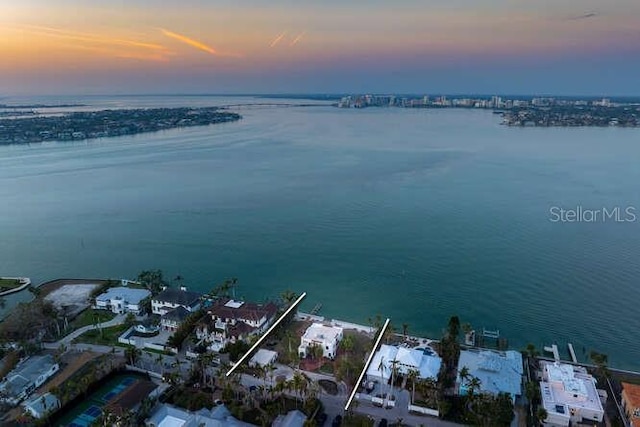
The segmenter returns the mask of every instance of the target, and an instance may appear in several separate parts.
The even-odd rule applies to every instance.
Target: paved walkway
[[[76,330],[64,337],[58,341],[53,343],[44,343],[44,347],[48,349],[58,349],[62,345],[68,347],[74,339],[78,337],[84,333],[88,331],[93,330],[100,328],[106,328],[119,325],[125,322],[126,314],[121,314],[114,317],[111,321],[104,322],[98,325],[88,325],[80,328]],[[110,350],[105,352],[110,352],[112,348],[106,347]]]

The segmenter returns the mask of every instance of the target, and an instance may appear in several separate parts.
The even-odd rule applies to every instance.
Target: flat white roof
[[[582,408],[597,412],[604,412],[596,387],[595,379],[583,368],[563,363],[542,361],[543,373],[543,377],[546,381],[540,382],[543,404],[547,411],[563,414],[567,412],[566,407]]]
[[[181,427],[185,425],[187,421],[170,415],[167,415],[158,425],[158,427]]]
[[[259,349],[252,357],[249,362],[250,365],[266,366],[273,362],[277,357],[278,353],[274,351],[263,349]]]
[[[302,338],[304,340],[323,342],[327,341],[332,342],[336,340],[338,336],[343,333],[343,328],[334,326],[326,326],[322,324],[318,323],[313,323],[305,332]]]
[[[120,299],[130,304],[137,304],[144,299],[151,296],[151,291],[144,289],[139,289],[124,287],[113,287],[115,288],[110,288],[105,292],[96,297],[96,301],[103,301],[107,302],[116,299]]]
[[[223,306],[231,308],[239,308],[245,303],[242,301],[238,301],[230,300]]]

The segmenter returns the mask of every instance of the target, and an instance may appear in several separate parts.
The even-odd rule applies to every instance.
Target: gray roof
[[[163,319],[180,322],[186,319],[191,313],[182,306],[178,306],[178,307],[170,311],[169,311],[160,317]]]
[[[187,306],[192,306],[200,300],[202,294],[195,292],[189,291],[172,288],[167,288],[161,292],[153,298],[154,300]]]
[[[51,393],[47,393],[45,394],[36,396],[28,401],[24,402],[22,406],[32,408],[36,412],[40,414],[44,414],[49,412],[53,412],[60,407],[60,401],[56,396]]]
[[[469,369],[469,374],[479,379],[481,383],[480,387],[480,391],[495,394],[502,392],[515,396],[521,394],[521,384],[523,372],[523,360],[520,352],[514,351],[499,352],[486,350],[468,350],[461,351],[458,366],[458,376],[457,381],[461,383],[460,373],[461,369],[465,366]],[[466,390],[465,385],[461,384],[461,390]]]
[[[50,370],[56,363],[52,355],[46,354],[48,355],[32,356],[18,364],[15,369],[8,374],[6,381],[2,383],[2,387],[8,395],[16,396],[22,392],[25,387],[34,382],[44,373]]]

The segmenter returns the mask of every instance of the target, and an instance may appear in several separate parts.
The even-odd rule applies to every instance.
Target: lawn
[[[73,341],[75,343],[82,343],[98,345],[109,346],[119,345],[118,341],[118,337],[130,327],[124,324],[123,324],[115,326],[101,329],[96,329],[85,332]]]
[[[22,285],[21,281],[16,279],[0,278],[0,291],[4,291],[12,289],[17,288]]]
[[[94,324],[101,323],[112,320],[116,315],[110,311],[104,310],[99,310],[87,309],[77,316],[74,320],[69,323],[70,332],[85,326]]]

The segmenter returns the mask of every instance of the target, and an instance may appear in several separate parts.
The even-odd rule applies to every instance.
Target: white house
[[[43,384],[51,377],[59,371],[59,365],[51,355],[43,355],[39,356],[32,356],[20,362],[13,371],[8,374],[5,379],[0,385],[0,392],[3,396],[0,400],[3,400],[10,404],[16,405],[29,396],[32,392]]]
[[[387,383],[391,377],[394,364],[399,375],[408,375],[412,370],[417,373],[418,378],[425,379],[432,379],[436,380],[443,360],[430,348],[417,348],[411,349],[383,344],[375,354],[366,372],[367,380],[372,381],[378,381],[382,383]]]
[[[457,381],[459,395],[465,395],[468,390],[469,378],[461,378],[461,373],[464,367],[466,367],[470,377],[478,378],[480,382],[479,392],[496,395],[500,393],[508,393],[515,402],[515,397],[521,395],[522,384],[523,366],[522,356],[520,352],[516,351],[508,351],[504,352],[485,350],[465,350],[460,352]]]
[[[94,308],[109,310],[116,314],[133,313],[137,315],[142,313],[142,301],[151,296],[150,290],[124,287],[115,287],[110,289],[96,297]]]
[[[337,353],[339,343],[343,337],[343,328],[334,326],[326,326],[320,323],[312,323],[301,338],[301,343],[298,349],[301,358],[307,357],[310,347],[315,346],[321,347],[323,352],[323,357],[330,359],[334,359]]]
[[[167,288],[151,299],[152,314],[162,315],[161,316],[178,307],[182,307],[189,312],[197,311],[201,305],[201,294],[196,292],[188,291],[185,286],[179,289],[171,288]]]
[[[37,419],[42,418],[56,411],[60,408],[60,401],[56,396],[50,393],[46,393],[43,395],[36,396],[28,401],[23,402],[22,406],[25,408],[25,412]]]
[[[249,362],[249,366],[256,366],[263,367],[268,366],[274,363],[277,359],[278,353],[274,351],[263,349],[259,349],[251,358]]]
[[[228,344],[247,339],[248,337],[262,333],[274,322],[278,309],[274,303],[260,304],[234,300],[226,298],[215,300],[212,306],[208,308],[208,315],[199,324],[196,329],[196,335],[198,339],[204,340],[209,344],[208,349],[218,352]]]
[[[587,420],[592,423],[603,421],[604,411],[596,385],[596,379],[589,374],[585,368],[557,362],[540,361],[543,375],[540,387],[542,398],[542,403],[547,412],[547,417],[545,421],[545,425],[566,427]]]

